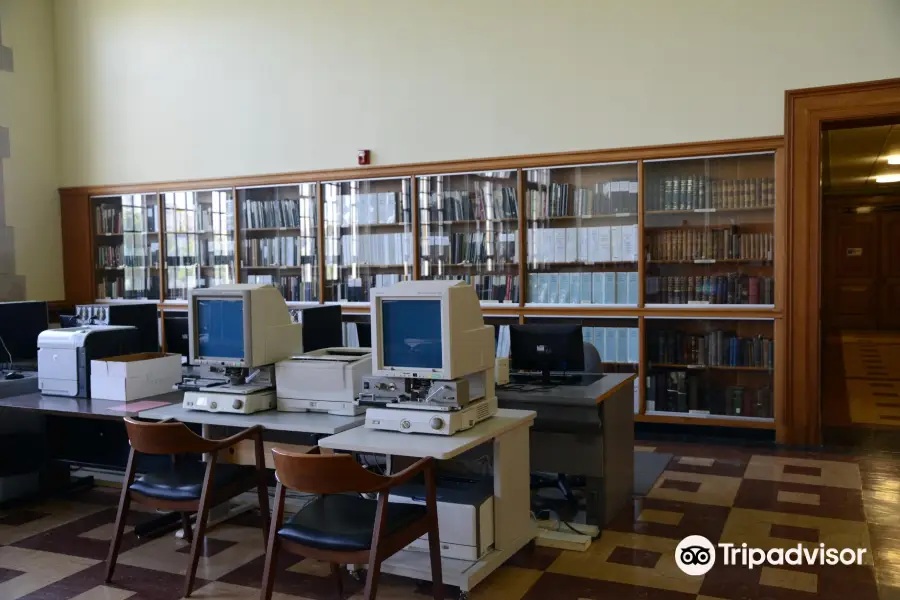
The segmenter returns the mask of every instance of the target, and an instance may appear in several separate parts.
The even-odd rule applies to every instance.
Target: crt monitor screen
[[[441,300],[382,299],[381,304],[381,334],[383,368],[393,367],[439,369],[443,367],[442,356],[441,321]]]
[[[196,315],[198,343],[197,357],[209,359],[216,358],[240,360],[244,359],[244,306],[242,300],[208,299],[197,299]]]

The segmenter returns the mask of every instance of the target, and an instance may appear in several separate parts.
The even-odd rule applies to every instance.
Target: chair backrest
[[[365,469],[349,454],[322,455],[317,453],[302,454],[289,452],[274,447],[272,450],[277,479],[286,487],[296,491],[317,494],[335,494],[349,492],[367,493],[381,490],[390,482],[390,478],[372,473]]]
[[[138,452],[157,455],[170,454],[200,454],[214,451],[217,445],[215,441],[206,439],[190,430],[183,422],[148,422],[138,421],[131,418],[124,418],[126,430],[133,449]]]
[[[596,347],[592,344],[586,342],[583,344],[584,358],[584,369],[586,373],[603,374],[603,367],[600,354]]]

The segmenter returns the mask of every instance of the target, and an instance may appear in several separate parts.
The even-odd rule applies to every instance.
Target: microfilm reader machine
[[[282,294],[274,286],[259,284],[230,284],[204,289],[191,289],[188,314],[190,359],[192,363],[207,366],[214,375],[184,392],[183,407],[190,410],[247,414],[276,408],[275,363],[302,353],[302,324],[293,323]]]
[[[495,342],[493,326],[485,325],[478,297],[472,286],[458,281],[405,281],[386,288],[376,288],[371,291],[371,321],[372,325],[371,374],[362,377],[358,403],[366,409],[366,428],[411,433],[453,435],[495,415],[498,409],[494,386]]]

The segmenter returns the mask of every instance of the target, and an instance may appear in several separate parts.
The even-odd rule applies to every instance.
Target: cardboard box
[[[138,353],[91,361],[91,398],[125,401],[141,399],[173,391],[173,385],[182,382],[181,355],[160,353]]]

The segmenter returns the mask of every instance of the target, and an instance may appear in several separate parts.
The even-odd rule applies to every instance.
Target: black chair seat
[[[159,471],[146,474],[136,479],[129,489],[142,495],[157,499],[173,501],[181,501],[198,500],[201,496],[203,482],[207,465],[201,462],[182,463],[163,471]],[[213,489],[225,486],[243,478],[253,481],[251,478],[255,477],[255,467],[218,463],[215,468],[213,476]]]
[[[370,549],[377,508],[377,501],[349,495],[321,496],[303,508],[278,530],[278,535],[289,541],[318,549],[338,551],[357,551]],[[420,505],[389,503],[384,537],[404,529],[427,514],[426,508]]]

